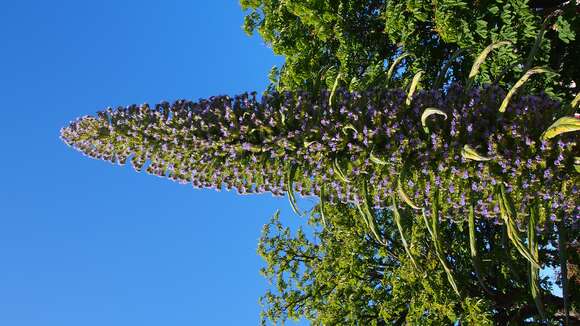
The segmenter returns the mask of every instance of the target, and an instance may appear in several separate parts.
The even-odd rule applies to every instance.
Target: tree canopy
[[[558,77],[542,77],[533,87],[570,99],[578,92],[578,85],[570,87],[572,81],[578,82],[580,47],[575,40],[580,28],[576,3],[572,1],[536,1],[514,0],[476,1],[449,0],[427,1],[405,0],[330,1],[326,0],[240,0],[242,7],[247,10],[244,27],[247,33],[258,32],[276,54],[284,56],[285,62],[281,68],[274,67],[271,74],[272,86],[280,90],[331,88],[336,81],[352,90],[363,90],[373,86],[387,86],[388,65],[405,54],[398,77],[404,86],[419,71],[425,72],[422,82],[425,88],[433,88],[445,78],[440,74],[442,66],[449,64],[447,81],[465,81],[478,54],[488,45],[498,41],[511,41],[511,46],[500,48],[485,62],[476,78],[477,83],[495,82],[504,87],[511,87],[523,72],[532,66],[545,65],[559,73]]]

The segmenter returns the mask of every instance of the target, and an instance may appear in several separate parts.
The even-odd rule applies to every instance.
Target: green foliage
[[[529,291],[529,268],[524,260],[518,259],[511,248],[501,245],[503,227],[484,221],[473,222],[478,235],[481,278],[488,284],[488,288],[482,287],[477,277],[471,271],[471,254],[468,244],[470,236],[465,231],[466,225],[442,223],[438,227],[438,234],[453,259],[446,262],[452,270],[464,295],[458,297],[450,288],[447,275],[438,257],[436,246],[424,224],[416,219],[406,218],[401,221],[411,244],[408,248],[404,247],[391,209],[377,211],[378,232],[385,235],[386,244],[381,244],[375,241],[352,207],[341,205],[325,205],[326,227],[320,227],[320,215],[316,207],[310,212],[307,229],[300,228],[294,232],[281,223],[278,212],[264,228],[258,250],[268,265],[261,271],[272,283],[272,287],[261,299],[264,323],[304,318],[314,325],[343,325],[353,324],[376,325],[448,325],[457,321],[469,325],[505,324],[522,321],[538,314]],[[548,322],[555,323],[562,320],[562,316],[556,317],[555,312],[563,312],[563,300],[542,290]],[[536,239],[540,249],[555,238],[541,231]],[[555,252],[543,250],[544,261],[549,264],[558,264],[552,257]],[[545,286],[549,285],[542,280],[536,284]]]
[[[342,85],[354,90],[362,90],[374,86],[386,86],[390,80],[387,67],[403,54],[407,55],[396,70],[395,77],[399,86],[407,85],[419,70],[425,71],[422,82],[425,88],[440,87],[436,82],[442,66],[448,65],[450,69],[445,69],[450,80],[466,82],[472,63],[483,49],[494,42],[511,41],[511,46],[499,48],[482,65],[476,79],[477,84],[496,82],[507,88],[511,87],[531,64],[545,66],[562,75],[557,79],[546,75],[527,86],[531,89],[542,90],[568,100],[579,90],[568,86],[580,76],[580,47],[573,42],[580,31],[580,25],[574,1],[543,2],[539,1],[507,0],[474,1],[456,0],[423,1],[409,0],[388,1],[384,0],[355,1],[351,0],[330,1],[326,0],[255,0],[240,2],[247,13],[244,26],[247,33],[258,32],[277,54],[285,56],[286,61],[282,67],[273,69],[272,87],[283,90],[331,88],[340,72]]]

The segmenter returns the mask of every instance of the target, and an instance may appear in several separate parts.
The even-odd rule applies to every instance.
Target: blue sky
[[[0,325],[84,325],[257,325],[259,318],[258,298],[267,287],[267,282],[258,274],[262,261],[255,251],[262,226],[279,207],[290,224],[299,223],[298,218],[291,216],[287,201],[266,196],[237,196],[232,193],[199,190],[88,158],[65,146],[58,138],[59,129],[78,116],[90,114],[105,107],[183,98],[195,99],[220,94],[233,94],[249,90],[263,91],[267,84],[267,73],[272,66],[282,62],[259,38],[246,36],[241,28],[243,15],[237,1],[62,1],[41,1],[20,0],[0,2],[0,172]]]

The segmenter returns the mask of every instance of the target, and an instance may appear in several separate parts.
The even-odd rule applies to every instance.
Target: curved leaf
[[[407,242],[405,238],[401,222],[401,218],[400,214],[398,210],[396,199],[394,195],[391,195],[391,197],[393,208],[393,218],[398,230],[399,234],[400,234],[402,243],[405,251],[411,261],[412,264],[417,271],[420,271],[420,269],[416,263],[411,253]]]
[[[345,136],[346,135],[348,134],[348,130],[352,130],[355,134],[358,134],[358,132],[355,127],[351,124],[347,124],[342,128],[342,132]]]
[[[439,89],[444,80],[451,65],[460,55],[464,52],[465,48],[460,48],[455,51],[451,57],[442,68],[437,76],[437,78],[434,84],[434,89]]]
[[[575,97],[571,103],[570,106],[571,104],[572,109],[575,109],[578,105],[580,102],[580,91]]]
[[[485,48],[478,56],[472,67],[468,76],[467,88],[468,90],[471,86],[475,77],[479,71],[479,69],[489,54],[492,50],[500,47],[506,45],[510,45],[513,43],[509,41],[499,41],[494,43],[493,43]]]
[[[550,126],[547,129],[542,135],[541,139],[550,139],[563,133],[578,131],[580,130],[580,119],[573,116],[568,116],[560,118],[556,121]]]
[[[539,67],[535,67],[528,70],[513,86],[507,94],[501,104],[498,112],[505,112],[511,98],[516,92],[532,75],[542,73],[554,73],[547,68]]]
[[[506,191],[505,187],[501,182],[498,188],[499,188],[496,194],[499,203],[500,209],[500,214],[506,226],[508,236],[511,241],[520,254],[530,262],[535,268],[540,268],[539,262],[537,260],[530,252],[527,248],[523,243],[520,237],[514,218],[516,213],[515,210],[514,205],[509,195]]]
[[[424,72],[422,71],[420,71],[416,73],[412,80],[407,96],[406,101],[406,105],[408,106],[412,103],[412,99],[415,91]]]
[[[335,158],[333,162],[333,166],[334,170],[339,178],[340,179],[344,182],[346,183],[350,183],[350,181],[343,173],[337,158]]]
[[[413,54],[407,53],[405,53],[396,58],[390,66],[387,73],[387,86],[390,81],[395,70],[395,69],[398,65],[403,59],[412,55]]]
[[[466,144],[463,148],[461,152],[462,157],[463,157],[468,160],[481,161],[488,161],[492,160],[492,158],[481,155],[474,149],[471,146]]]
[[[412,208],[416,210],[420,210],[421,208],[418,206],[408,197],[403,188],[402,185],[400,178],[397,181],[397,192],[400,198],[408,205]]]
[[[374,155],[373,151],[371,150],[369,157],[370,161],[376,164],[382,165],[386,165],[389,163],[386,161],[381,159]]]
[[[539,276],[539,268],[533,265],[535,264],[530,264],[529,274],[530,280],[529,278],[532,297],[534,300],[539,313],[542,319],[546,319],[546,314],[543,305],[541,295],[541,290]],[[530,209],[530,212],[528,228],[528,248],[532,255],[535,260],[538,260],[538,245],[536,237],[536,225],[538,217],[537,212],[537,203],[534,203]]]
[[[287,183],[286,181],[287,192],[288,198],[292,209],[297,215],[302,216],[304,215],[300,210],[297,205],[295,196],[293,188],[293,184],[295,175],[297,168],[297,166],[293,164],[289,164],[288,170],[287,173]]]
[[[378,243],[383,244],[381,245],[386,245],[386,241],[383,240],[379,234],[377,226],[375,217],[370,207],[369,202],[368,187],[367,182],[365,179],[362,183],[362,203],[356,203],[357,208],[363,220],[369,229],[372,235]]]
[[[427,120],[428,117],[432,115],[440,115],[444,117],[446,121],[448,117],[445,112],[439,109],[429,107],[431,108],[426,108],[423,112],[421,116],[421,123],[423,127],[423,129],[428,135],[429,131],[429,130],[426,124]]]
[[[333,103],[333,101],[334,95],[338,86],[339,81],[341,77],[341,73],[340,72],[338,73],[332,88],[329,98],[329,106],[331,107]]]
[[[321,186],[320,195],[320,199],[319,210],[323,226],[326,227],[327,227],[326,219],[324,211],[324,204],[325,198],[324,200],[325,194],[325,189],[324,185]]]
[[[475,227],[475,219],[474,208],[471,204],[468,216],[469,239],[470,245],[470,251],[472,263],[478,282],[484,291],[491,295],[492,294],[489,288],[486,286],[481,272],[480,261],[478,254],[477,247]]]
[[[443,246],[440,238],[438,232],[438,218],[439,214],[438,207],[438,195],[437,191],[433,191],[432,200],[432,212],[431,221],[432,233],[431,233],[435,247],[436,254],[447,276],[448,281],[457,295],[461,297],[457,284],[455,280],[451,269],[446,261],[446,257],[443,251]]]

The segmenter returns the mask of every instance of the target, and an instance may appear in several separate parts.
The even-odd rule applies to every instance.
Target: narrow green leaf
[[[363,198],[362,196],[364,210],[367,215],[371,229],[371,231],[375,236],[378,242],[386,245],[386,241],[382,239],[379,233],[374,212],[371,206],[371,199],[368,190],[368,184],[366,178],[363,181]]]
[[[468,76],[467,89],[471,88],[471,86],[475,77],[478,73],[481,66],[491,51],[502,46],[506,45],[510,45],[513,43],[509,41],[500,41],[493,43],[485,48],[479,55],[474,63]]]
[[[393,208],[393,218],[396,225],[398,229],[404,249],[408,256],[411,261],[412,264],[417,271],[421,271],[420,270],[413,257],[410,251],[408,244],[404,235],[403,228],[401,222],[401,218],[397,205],[396,199],[394,195],[391,195],[391,197]]]
[[[376,164],[381,165],[386,165],[389,163],[386,161],[381,159],[374,155],[373,151],[371,150],[369,157],[370,161]]]
[[[448,281],[457,295],[461,296],[459,291],[451,269],[446,261],[446,257],[443,251],[443,246],[440,238],[438,232],[438,214],[439,216],[438,207],[438,193],[435,189],[432,196],[432,212],[431,221],[432,233],[431,233],[435,247],[436,254],[447,276]]]
[[[533,256],[521,240],[517,226],[514,220],[515,216],[515,210],[514,205],[509,195],[506,191],[505,187],[501,182],[498,188],[499,188],[496,194],[499,203],[500,209],[500,214],[506,226],[508,236],[512,243],[520,254],[525,258],[533,265],[537,268],[540,268],[539,262]]]
[[[415,91],[424,72],[422,71],[420,71],[416,73],[412,80],[407,96],[406,101],[406,105],[408,106],[412,103],[412,99]]]
[[[546,314],[543,305],[541,295],[541,291],[539,277],[539,268],[533,265],[535,264],[530,264],[529,274],[529,279],[532,297],[533,298],[539,313],[542,319],[546,319]],[[538,245],[536,237],[537,209],[537,203],[534,203],[530,208],[530,212],[528,228],[528,248],[532,255],[535,260],[538,260]]]
[[[523,70],[527,70],[532,64],[536,54],[538,50],[539,49],[544,36],[546,27],[544,23],[539,31],[537,35],[534,43],[526,61],[526,63]]]
[[[566,230],[564,222],[559,222],[558,227],[558,245],[560,260],[560,270],[562,282],[563,300],[565,315],[565,325],[569,325],[569,296],[568,281],[567,258],[567,253],[566,249],[567,237]]]
[[[347,124],[342,128],[342,132],[344,135],[348,135],[348,130],[352,130],[355,134],[358,134],[358,132],[355,127],[351,124]]]
[[[542,73],[554,73],[547,68],[539,67],[535,67],[528,70],[513,86],[507,94],[501,104],[498,112],[504,112],[509,104],[509,102],[512,97],[517,91],[532,75]]]
[[[321,186],[320,195],[320,199],[319,210],[323,226],[326,227],[327,227],[326,219],[324,210],[325,196],[325,189],[324,185]]]
[[[399,63],[405,58],[411,56],[411,54],[409,53],[405,53],[396,58],[390,66],[387,73],[387,86],[390,81],[395,70]]]
[[[288,198],[292,209],[297,215],[302,216],[304,215],[300,210],[297,205],[295,196],[293,188],[293,183],[295,175],[297,168],[297,166],[293,164],[289,164],[288,170],[287,173],[287,179],[286,183],[287,191]]]
[[[542,42],[547,29],[550,24],[549,23],[552,18],[560,15],[564,12],[560,9],[556,9],[545,18],[539,31],[536,37],[534,44],[531,49],[525,64],[524,70],[527,70],[532,64],[536,54],[539,49]]]
[[[548,127],[546,131],[543,133],[541,138],[545,140],[550,139],[563,133],[578,131],[580,130],[580,118],[572,116],[565,116],[555,121],[552,125]]]
[[[400,178],[397,181],[397,192],[400,198],[408,205],[412,208],[416,210],[420,210],[421,208],[418,206],[408,197],[403,188],[402,185]]]
[[[423,129],[428,135],[429,131],[429,130],[426,123],[427,123],[427,118],[432,115],[439,115],[444,116],[444,117],[446,121],[448,117],[446,113],[440,109],[429,107],[424,110],[421,116],[421,123],[423,127]]]
[[[575,109],[578,105],[580,102],[580,91],[575,97],[571,103],[571,105],[570,103],[572,109]]]
[[[315,143],[319,143],[316,141],[304,141],[304,147],[307,148],[311,145]]]
[[[336,90],[338,86],[339,81],[341,77],[341,73],[340,72],[338,73],[332,88],[331,93],[329,97],[329,106],[331,107],[333,103],[333,100]]]
[[[339,178],[340,179],[344,182],[346,183],[350,183],[350,181],[343,173],[337,158],[335,158],[333,162],[333,167],[335,172]]]
[[[466,48],[460,48],[455,51],[451,57],[442,68],[440,71],[434,84],[434,89],[438,89],[441,87],[444,80],[450,67],[457,58],[462,54],[465,49]]]
[[[426,227],[428,231],[432,238],[434,238],[433,230],[432,229],[429,222],[427,217],[425,208],[422,208],[422,216]]]
[[[356,203],[357,208],[363,220],[369,229],[371,234],[377,242],[383,245],[386,245],[386,243],[379,234],[377,226],[375,217],[369,203],[368,187],[366,179],[362,183],[362,203]]]
[[[470,251],[472,263],[475,273],[478,282],[484,291],[491,295],[492,294],[488,287],[486,286],[481,272],[480,261],[478,254],[475,230],[475,217],[474,208],[471,204],[468,216],[469,239],[470,243]]]
[[[480,161],[488,161],[493,160],[491,159],[493,158],[480,155],[478,152],[469,145],[465,144],[461,152],[462,157],[469,160]]]

